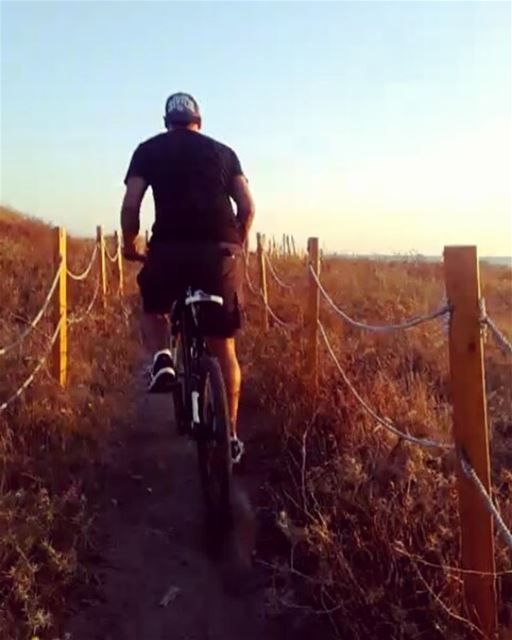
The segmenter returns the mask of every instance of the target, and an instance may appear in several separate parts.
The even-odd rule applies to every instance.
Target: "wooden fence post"
[[[292,253],[293,257],[296,257],[297,253],[296,252],[296,248],[294,236],[292,234],[291,239]]]
[[[286,240],[286,254],[288,257],[291,256],[291,249],[290,236],[288,235],[285,236]]]
[[[116,244],[117,256],[118,275],[119,283],[119,295],[122,296],[124,292],[124,279],[123,266],[122,247],[120,238],[120,234],[116,230],[114,235]]]
[[[67,379],[67,275],[66,232],[64,228],[60,227],[56,227],[53,231],[53,262],[55,270],[60,269],[59,281],[54,295],[53,312],[55,329],[60,322],[60,328],[55,342],[52,348],[52,356],[51,360],[52,372],[61,387],[65,387]]]
[[[105,243],[102,226],[98,224],[97,229],[97,240],[99,252],[99,258],[98,256],[101,282],[101,286],[102,300],[103,309],[105,309],[107,304],[107,287],[106,266]]]
[[[265,331],[268,331],[269,327],[268,300],[267,282],[266,278],[265,249],[265,237],[262,233],[257,233],[257,253],[258,261],[259,279],[260,289],[263,301],[263,326]]]
[[[473,246],[444,247],[444,265],[447,296],[452,310],[449,343],[450,366],[453,403],[453,422],[455,446],[465,455],[489,494],[491,490],[490,462],[485,389],[482,332],[480,320],[480,288],[477,249]],[[462,569],[470,571],[463,574],[465,601],[469,619],[481,630],[485,640],[494,640],[497,632],[495,569],[493,538],[493,521],[471,479],[467,478],[459,466],[458,477],[459,509],[461,525],[461,539]]]
[[[313,388],[316,392],[318,384],[318,329],[320,302],[320,292],[317,284],[310,270],[310,265],[313,269],[319,278],[320,274],[319,243],[318,238],[309,238],[307,247],[308,249],[308,258],[307,262],[309,287],[308,306],[306,315],[307,321],[306,333],[307,341],[307,351],[306,362],[307,370],[311,377]]]

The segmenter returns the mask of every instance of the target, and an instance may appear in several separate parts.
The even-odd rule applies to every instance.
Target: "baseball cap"
[[[171,95],[167,100],[165,106],[165,118],[166,124],[188,124],[192,123],[201,124],[201,116],[198,103],[190,94],[180,92]]]

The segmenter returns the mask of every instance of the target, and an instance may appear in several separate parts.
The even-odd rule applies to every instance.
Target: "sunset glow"
[[[302,244],[309,235],[318,235],[328,250],[350,252],[419,252],[439,255],[445,243],[477,243],[484,254],[507,255],[511,254],[511,128],[510,5],[506,3],[325,3],[319,12],[317,3],[26,3],[2,3],[2,203],[65,225],[74,233],[87,233],[99,221],[111,230],[117,226],[123,176],[132,151],[139,142],[161,130],[164,98],[174,90],[188,90],[197,97],[204,113],[204,132],[235,147],[254,190],[258,213],[256,228],[270,234],[293,233]],[[148,194],[144,209],[144,227],[151,225],[152,201]]]

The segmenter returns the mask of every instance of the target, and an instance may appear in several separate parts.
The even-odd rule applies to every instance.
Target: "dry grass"
[[[128,421],[130,367],[136,343],[131,339],[127,310],[112,293],[109,310],[103,320],[98,306],[87,320],[69,328],[69,387],[63,390],[58,389],[45,366],[23,397],[0,416],[0,638],[27,638],[36,633],[41,637],[54,637],[60,615],[65,609],[66,599],[73,585],[88,581],[81,561],[90,546],[93,510],[89,502],[90,496],[102,490],[96,473],[111,422]],[[51,236],[49,227],[8,210],[0,209],[0,295],[2,299],[0,314],[0,345],[11,343],[41,307],[53,276]],[[0,383],[0,399],[8,398],[32,370],[45,349],[53,329],[50,316],[44,319],[21,347],[3,357],[3,373]],[[92,277],[84,283],[69,283],[70,310],[86,308],[95,288]],[[85,266],[93,246],[91,240],[69,240],[70,266],[77,271]]]
[[[312,398],[304,370],[304,331],[273,331],[261,336],[259,307],[253,299],[248,308],[249,320],[241,345],[249,395],[255,396],[279,427],[276,467],[267,491],[277,512],[286,512],[293,564],[278,574],[274,596],[308,616],[326,622],[330,635],[348,640],[462,639],[472,635],[463,615],[458,557],[458,518],[452,459],[401,443],[371,421],[344,386],[325,353],[321,352],[321,393]],[[53,638],[72,586],[88,581],[82,561],[90,546],[94,510],[90,497],[102,491],[97,472],[111,423],[129,421],[131,364],[137,344],[130,330],[127,308],[116,301],[103,321],[98,313],[70,330],[70,387],[59,391],[45,368],[23,398],[0,417],[0,636],[15,640],[37,635]],[[451,430],[446,337],[439,322],[395,336],[372,336],[349,329],[324,308],[322,318],[340,359],[357,388],[376,410],[417,435],[448,439]],[[355,259],[326,261],[322,275],[328,291],[355,317],[377,322],[403,318],[438,306],[443,294],[441,266],[419,262],[381,263]],[[0,312],[0,344],[10,343],[39,309],[53,275],[49,228],[40,223],[0,210],[0,290],[3,302]],[[506,521],[512,523],[512,425],[510,364],[489,342],[486,357],[495,496]],[[4,357],[0,398],[8,397],[34,366],[48,339],[52,324],[47,319],[20,349]],[[291,260],[275,265],[284,279],[295,284],[293,295],[271,286],[270,301],[281,317],[301,322],[306,297],[304,264]],[[489,312],[510,336],[512,279],[509,269],[484,267],[483,284]],[[70,304],[73,309],[85,308],[93,292],[93,283],[70,283]],[[78,271],[86,264],[93,242],[78,240],[70,242],[71,267]],[[499,578],[501,623],[510,625],[511,575]],[[497,562],[500,572],[511,568],[503,546],[497,538]],[[275,557],[274,564],[283,566],[283,558]]]
[[[459,528],[453,458],[400,442],[367,416],[342,382],[325,351],[321,350],[319,396],[312,398],[304,368],[304,332],[273,329],[263,338],[259,327],[260,307],[251,295],[248,307],[249,323],[241,346],[248,376],[246,387],[279,424],[280,443],[275,473],[267,490],[277,512],[286,512],[285,523],[291,531],[291,548],[286,570],[282,570],[283,559],[276,557],[273,563],[281,566],[274,596],[313,618],[325,621],[333,636],[349,640],[461,639],[474,636],[463,618],[458,532]],[[451,415],[446,336],[439,322],[391,336],[370,335],[348,327],[324,306],[321,319],[351,380],[376,411],[415,435],[450,439]],[[386,263],[354,259],[332,259],[323,264],[323,282],[336,301],[352,316],[372,323],[399,320],[438,307],[444,294],[442,266],[419,261]],[[507,523],[512,524],[512,406],[511,365],[489,340],[486,349],[487,385],[492,442],[494,495]],[[284,319],[301,322],[306,301],[305,268],[299,259],[276,262],[279,275],[296,286],[292,295],[272,285],[269,298],[275,311]],[[510,269],[483,266],[482,281],[489,312],[510,337],[512,326],[512,274]],[[512,574],[499,578],[500,622],[508,627],[511,623]],[[496,539],[498,571],[511,570],[510,557],[500,539]],[[296,600],[290,604],[289,589],[293,588]]]

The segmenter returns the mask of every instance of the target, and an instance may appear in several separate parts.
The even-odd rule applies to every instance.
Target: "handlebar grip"
[[[137,255],[123,255],[124,259],[130,262],[138,262],[145,263],[147,258],[143,255],[139,254]]]

